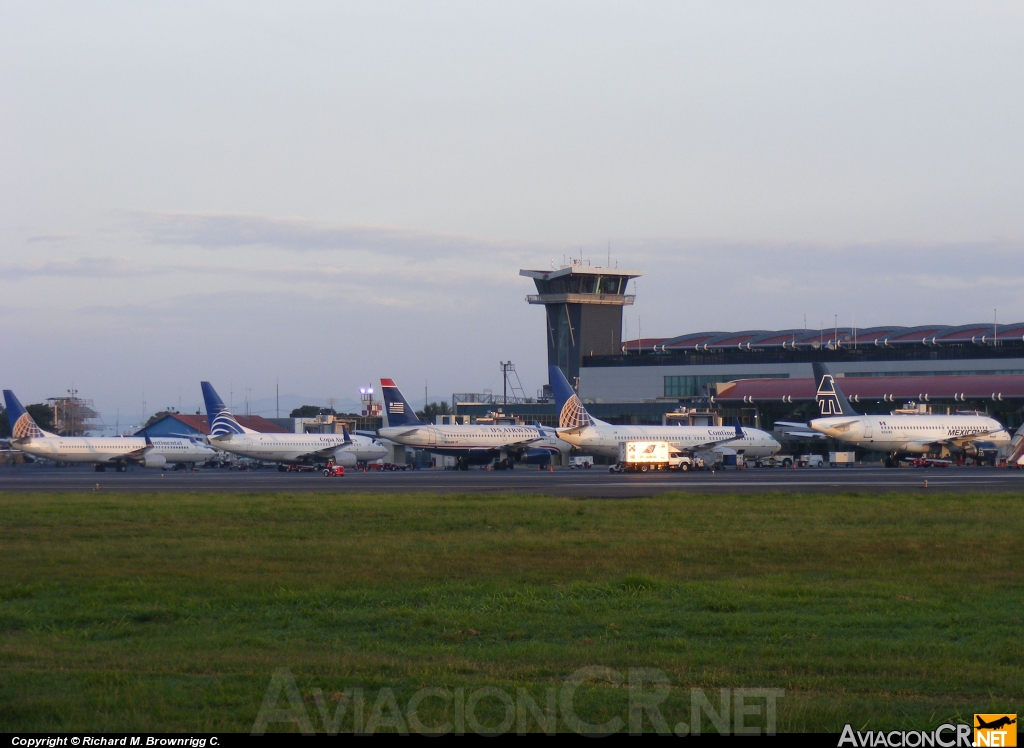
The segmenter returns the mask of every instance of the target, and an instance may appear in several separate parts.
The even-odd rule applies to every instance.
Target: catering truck
[[[609,468],[610,472],[636,471],[645,472],[652,470],[672,470],[689,471],[694,465],[693,459],[688,455],[682,453],[667,441],[627,441],[619,444],[619,451],[618,462]]]

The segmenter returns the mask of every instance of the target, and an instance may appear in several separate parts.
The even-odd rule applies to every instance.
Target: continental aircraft
[[[269,462],[301,464],[318,464],[333,460],[335,464],[352,468],[359,463],[372,462],[387,455],[387,448],[369,437],[356,435],[351,437],[345,428],[342,435],[332,434],[296,434],[262,433],[243,427],[236,421],[210,383],[205,381],[201,385],[210,427],[210,444],[216,448],[242,456]]]
[[[758,429],[736,427],[702,426],[630,426],[610,424],[590,416],[558,366],[549,366],[549,376],[559,413],[559,437],[577,447],[608,457],[618,458],[620,444],[631,441],[652,440],[665,441],[685,453],[692,454],[699,451],[710,451],[725,453],[730,450],[743,459],[768,457],[777,453],[782,447],[770,434]]]
[[[97,472],[102,472],[109,466],[123,472],[128,464],[159,468],[171,463],[201,464],[214,457],[217,452],[206,445],[188,438],[147,437],[64,437],[41,430],[11,390],[3,390],[12,434],[11,446],[34,456],[62,462],[93,463]]]
[[[944,448],[974,456],[982,450],[996,449],[1010,443],[1011,437],[1003,425],[993,418],[976,412],[950,415],[918,415],[912,414],[862,415],[855,412],[826,366],[820,363],[813,363],[814,378],[818,383],[816,398],[821,416],[808,422],[810,429],[842,442],[873,450],[890,453],[885,466],[895,466],[900,454],[921,454],[938,453]]]
[[[380,436],[399,444],[457,458],[457,469],[464,470],[471,464],[488,464],[495,461],[500,468],[512,468],[515,462],[538,462],[546,457],[550,458],[568,450],[569,446],[563,443],[551,429],[545,430],[538,426],[514,425],[442,425],[428,424],[419,419],[392,379],[380,379],[385,403],[386,426],[378,432]]]

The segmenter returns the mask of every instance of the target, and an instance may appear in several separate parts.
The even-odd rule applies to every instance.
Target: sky
[[[199,381],[207,378],[237,407],[270,415],[276,386],[289,402],[354,401],[358,389],[392,376],[413,401],[501,387],[500,360],[513,360],[529,395],[546,381],[543,311],[523,301],[534,288],[518,269],[559,266],[568,255],[640,270],[636,304],[625,312],[629,336],[670,336],[703,330],[736,330],[851,325],[1024,321],[1024,5],[1013,2],[645,2],[16,3],[0,2],[0,384],[33,403],[77,387],[109,423],[127,424],[167,405],[194,412],[201,400]]]

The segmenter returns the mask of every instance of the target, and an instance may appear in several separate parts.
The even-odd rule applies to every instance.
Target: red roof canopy
[[[839,377],[836,381],[845,395],[851,399],[876,400],[891,399],[898,400],[948,400],[953,401],[967,399],[1024,399],[1024,375],[978,375],[973,376],[867,377]],[[814,400],[816,393],[816,382],[812,379],[748,379],[722,386],[715,401],[766,402],[788,400]]]

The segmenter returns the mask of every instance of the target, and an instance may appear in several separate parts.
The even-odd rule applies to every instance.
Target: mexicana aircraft
[[[11,390],[3,390],[12,434],[12,447],[34,456],[62,462],[93,463],[97,472],[102,472],[109,466],[123,472],[128,464],[160,468],[170,463],[201,464],[216,456],[216,451],[203,443],[187,438],[159,437],[66,437],[41,430]]]
[[[682,452],[692,454],[699,451],[712,451],[722,453],[734,452],[741,459],[773,456],[782,447],[771,435],[759,429],[735,427],[674,425],[668,426],[630,426],[610,424],[590,416],[559,367],[551,365],[549,369],[549,377],[559,414],[558,436],[577,447],[608,457],[618,458],[620,444],[631,441],[654,440],[667,442]]]
[[[385,403],[386,426],[378,432],[380,436],[399,444],[457,458],[457,469],[464,470],[471,464],[488,464],[495,461],[500,468],[512,468],[516,461],[537,462],[546,457],[551,458],[569,449],[551,429],[545,430],[538,426],[514,425],[442,425],[428,424],[419,419],[392,379],[380,379]]]
[[[335,464],[347,467],[354,467],[359,463],[372,462],[388,454],[385,446],[366,436],[350,436],[346,428],[342,434],[296,434],[262,433],[240,426],[209,382],[203,381],[201,385],[210,427],[210,443],[217,448],[246,457],[271,462],[301,464],[318,464],[333,460]]]
[[[982,450],[994,450],[1010,443],[1011,437],[1003,425],[993,418],[977,412],[941,415],[892,414],[879,416],[858,414],[852,407],[826,366],[820,363],[813,363],[814,378],[818,383],[816,395],[820,416],[807,423],[812,430],[826,435],[836,440],[873,450],[890,453],[885,465],[891,467],[896,465],[900,454],[920,454],[939,453],[944,448],[974,456]]]

